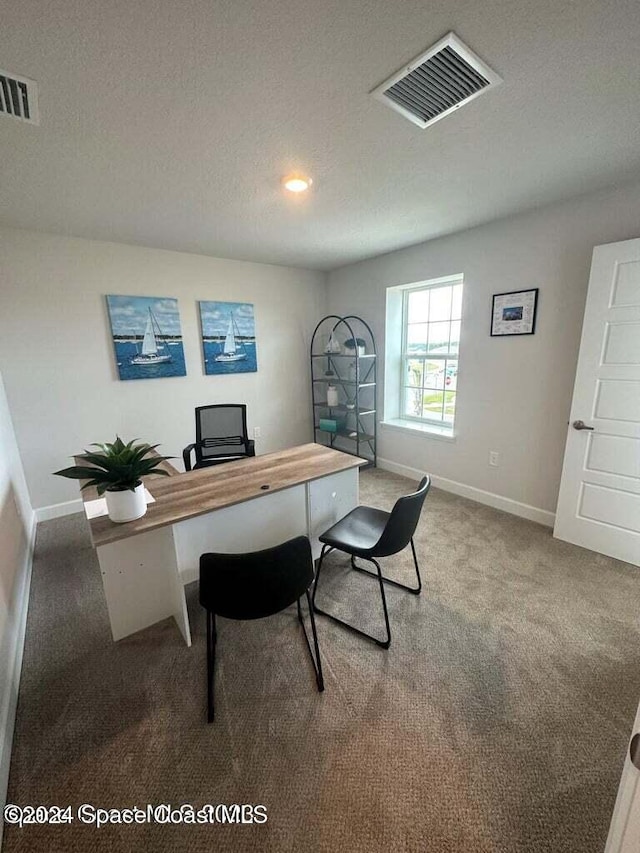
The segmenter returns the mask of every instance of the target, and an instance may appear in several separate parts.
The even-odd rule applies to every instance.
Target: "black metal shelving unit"
[[[317,325],[313,334],[310,351],[314,438],[315,442],[367,459],[369,466],[376,466],[377,420],[376,414],[377,388],[377,356],[374,336],[369,326],[363,319],[353,315],[342,317],[335,315],[326,315]],[[365,353],[360,355],[357,345],[353,354],[345,350],[344,341],[365,340]],[[338,389],[338,405],[328,405],[327,390],[330,384]],[[340,347],[340,352],[327,351],[331,341]],[[319,426],[322,419],[325,428]]]

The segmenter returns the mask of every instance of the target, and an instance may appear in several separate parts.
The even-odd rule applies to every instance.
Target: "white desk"
[[[168,465],[172,476],[148,479],[145,483],[155,500],[143,518],[123,524],[114,524],[105,516],[89,520],[92,542],[97,551],[114,641],[118,640],[170,616],[174,617],[187,645],[192,645],[183,585],[198,578],[200,555],[208,551],[239,553],[268,548],[300,534],[309,535],[315,559],[319,554],[318,535],[358,504],[358,469],[367,461],[317,444],[308,444],[278,452],[180,474]],[[82,494],[86,501],[94,496]]]

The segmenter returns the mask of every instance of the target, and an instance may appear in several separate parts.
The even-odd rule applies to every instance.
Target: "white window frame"
[[[405,379],[408,359],[419,357],[414,354],[410,356],[407,352],[409,293],[447,286],[464,285],[464,277],[461,273],[453,275],[396,286],[387,289],[387,328],[385,354],[385,393],[383,426],[395,429],[401,429],[427,433],[432,437],[454,440],[454,431],[458,401],[456,393],[456,402],[452,420],[448,421],[405,414],[406,386]],[[442,361],[446,367],[446,359],[459,361],[461,346],[460,342],[457,353],[425,353],[424,358],[433,361]],[[446,381],[442,390],[446,392]],[[446,405],[446,395],[442,403]]]

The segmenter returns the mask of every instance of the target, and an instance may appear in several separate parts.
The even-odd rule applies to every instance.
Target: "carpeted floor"
[[[114,645],[111,640],[98,567],[81,515],[45,523],[39,526],[8,802],[119,808],[161,803],[249,803],[267,806],[268,822],[262,825],[129,825],[98,828],[80,825],[5,827],[4,853],[123,851],[368,851],[429,851],[433,853],[602,853],[640,688],[639,569],[554,540],[547,529],[434,489],[427,499],[416,541],[425,586],[420,598],[389,588],[393,641],[388,652],[318,618],[327,691],[317,694],[294,610],[250,624],[220,620],[216,723],[205,725],[205,623],[194,584],[188,590],[194,645],[187,650],[173,622],[167,621]],[[381,623],[375,581],[350,571],[345,557],[331,556],[318,603],[333,606],[374,631]],[[361,501],[387,508],[414,483],[378,470],[362,474]],[[409,552],[387,561],[388,573],[410,580]]]

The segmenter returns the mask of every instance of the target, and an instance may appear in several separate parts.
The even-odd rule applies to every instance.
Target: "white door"
[[[595,247],[593,254],[591,272],[554,532],[555,537],[640,566],[640,239]]]
[[[626,754],[621,781],[614,810],[605,853],[636,853],[640,848],[640,707],[639,707],[634,726],[632,737]]]

